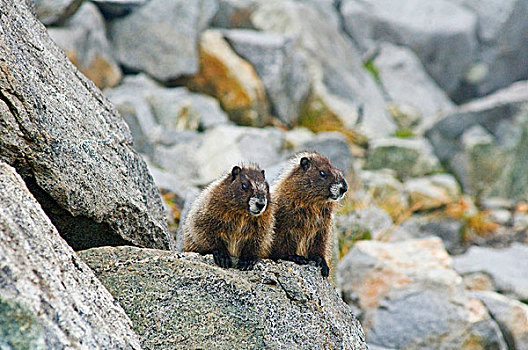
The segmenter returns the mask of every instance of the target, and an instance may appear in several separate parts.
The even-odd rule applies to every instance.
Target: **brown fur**
[[[231,267],[231,262],[229,255],[237,257],[244,261],[253,261],[257,258],[263,258],[268,256],[273,238],[273,208],[270,202],[269,186],[265,179],[263,172],[255,165],[242,165],[238,174],[234,175],[234,170],[211,184],[205,189],[195,201],[183,225],[184,241],[184,251],[193,252],[219,254],[229,261],[225,266],[217,261],[217,257],[215,254],[215,262],[223,267]],[[252,215],[249,209],[250,198],[257,196],[266,197],[267,205],[264,211],[258,216]],[[242,183],[247,184],[247,189],[242,188]]]
[[[341,171],[333,166],[327,158],[317,153],[300,153],[292,160],[289,168],[284,171],[272,188],[272,201],[276,204],[275,221],[275,235],[272,247],[271,258],[276,259],[283,259],[292,260],[301,263],[305,263],[309,260],[315,260],[322,268],[323,277],[328,275],[328,269],[327,262],[329,258],[332,213],[338,205],[337,200],[330,200],[330,188],[338,182],[346,192],[347,186]],[[304,158],[308,158],[309,164],[307,169],[303,169],[300,160]],[[320,170],[326,172],[326,177],[321,176]]]

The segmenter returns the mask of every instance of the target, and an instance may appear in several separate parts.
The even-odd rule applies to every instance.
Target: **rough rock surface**
[[[135,10],[127,16],[117,18],[110,23],[109,34],[117,58],[121,64],[131,70],[144,72],[161,81],[169,81],[184,75],[192,75],[198,71],[199,65],[197,45],[200,33],[204,30],[217,9],[217,0],[199,0],[195,1],[173,0],[153,0]]]
[[[427,136],[431,142],[438,157],[446,166],[452,170],[459,180],[464,192],[483,198],[492,197],[499,197],[517,200],[528,200],[528,160],[525,156],[528,143],[528,81],[516,83],[507,88],[486,97],[473,101],[461,106],[436,124],[427,132]]]
[[[528,300],[528,276],[526,273],[526,267],[528,263],[528,245],[519,243],[513,243],[510,247],[502,249],[495,249],[487,247],[483,247],[473,246],[464,254],[453,258],[453,265],[455,270],[462,275],[471,274],[477,272],[483,272],[491,276],[496,289],[502,293],[512,295],[521,300]]]
[[[139,341],[126,314],[89,268],[66,243],[60,236],[28,189],[20,176],[6,163],[0,162],[0,349],[30,349],[97,348],[109,349],[126,348],[140,349]]]
[[[94,4],[86,2],[79,9],[79,10],[60,27],[52,27],[48,28],[48,32],[54,41],[64,50],[67,57],[76,65],[78,69],[97,85],[101,89],[117,85],[121,79],[122,74],[119,66],[113,57],[109,43],[106,37],[106,30],[104,20],[100,12]]]
[[[357,243],[338,264],[338,280],[346,301],[360,306],[363,312],[361,319],[369,342],[383,347],[403,349],[431,348],[440,349],[507,349],[497,324],[493,321],[480,301],[473,299],[464,291],[461,278],[451,267],[451,259],[443,247],[442,242],[438,237],[390,243],[363,241]]]
[[[477,48],[478,44],[476,35],[477,17],[474,13],[455,2],[447,0],[433,0],[424,2],[420,0],[408,0],[395,2],[379,0],[344,0],[340,8],[344,19],[344,26],[353,39],[365,50],[372,49],[377,41],[386,41],[409,47],[418,55],[429,73],[446,92],[451,95],[459,88],[466,71],[477,57]]]
[[[404,184],[404,188],[409,200],[409,206],[414,210],[426,210],[440,207],[451,203],[457,199],[460,194],[460,189],[454,177],[448,174],[438,174],[419,178],[408,179]]]
[[[230,119],[241,125],[256,126],[265,126],[270,120],[268,103],[266,97],[266,92],[263,84],[252,66],[234,52],[222,35],[220,31],[208,30],[202,34],[199,42],[200,54],[200,70],[188,83],[188,87],[192,90],[202,92],[215,97],[219,100],[223,108],[229,115]]]
[[[0,17],[0,107],[0,159],[15,167],[22,176],[63,237],[76,249],[94,246],[125,243],[164,249],[170,248],[175,244],[168,233],[161,199],[143,160],[132,148],[130,133],[127,126],[114,108],[96,87],[69,62],[60,49],[52,42],[45,29],[30,13],[23,2],[2,0],[0,4],[4,15]]]
[[[31,3],[37,16],[40,21],[46,25],[59,24],[63,23],[67,19],[75,13],[79,7],[83,2],[83,0],[30,0],[29,3]]]
[[[299,50],[296,38],[280,35],[247,30],[232,30],[222,32],[226,38],[236,52],[243,58],[250,62],[264,85],[272,107],[272,112],[282,121],[289,125],[295,125],[298,121],[302,106],[306,99],[310,90],[310,77],[308,69],[306,56]]]
[[[347,128],[356,129],[369,137],[389,136],[397,129],[385,109],[385,100],[373,77],[365,70],[356,48],[342,30],[341,20],[333,1],[321,1],[317,0],[299,1],[286,0],[276,1],[261,0],[256,2],[251,17],[252,24],[257,28],[264,31],[298,37],[300,46],[306,53],[312,78],[312,93],[302,117],[316,122],[320,120],[337,120]]]
[[[481,291],[477,292],[473,292],[472,295],[482,301],[488,309],[490,313],[499,324],[505,336],[507,342],[510,349],[524,350],[528,349],[528,306],[518,301],[497,293],[489,291]]]
[[[367,169],[380,169],[387,168],[395,170],[399,178],[406,178],[427,175],[439,169],[440,163],[427,139],[423,138],[415,138],[409,139],[393,137],[391,138],[382,138],[374,140],[369,146],[369,155],[365,167]]]
[[[363,333],[360,325],[348,306],[343,302],[328,280],[323,279],[315,266],[301,266],[288,262],[275,263],[266,260],[258,263],[253,271],[244,272],[234,269],[223,269],[215,265],[211,255],[203,257],[194,253],[180,254],[162,251],[129,247],[110,248],[106,247],[83,251],[79,254],[90,266],[131,317],[134,327],[146,349],[162,349],[178,347],[193,348],[241,348],[248,349],[271,348],[293,348],[312,349],[329,348],[352,349],[366,349]]]
[[[478,34],[479,42],[478,63],[473,69],[474,74],[466,74],[466,90],[461,93],[471,96],[480,96],[485,95],[499,88],[503,88],[516,81],[528,78],[528,41],[525,36],[528,31],[528,22],[526,18],[528,14],[528,3],[522,0],[485,1],[470,0],[456,0],[477,14],[478,20]]]
[[[404,191],[403,185],[396,177],[396,172],[390,169],[384,169],[380,170],[362,170],[359,174],[363,186],[368,191],[379,206],[392,214],[397,214],[405,211],[408,207],[408,199]]]
[[[379,71],[379,82],[393,104],[393,108],[397,108],[400,113],[405,113],[405,110],[411,107],[417,110],[421,117],[421,122],[420,129],[423,130],[427,129],[440,119],[443,112],[453,109],[454,105],[447,95],[425,71],[423,66],[416,55],[407,48],[393,45],[389,43],[382,43],[379,48],[379,52],[373,61],[374,67]]]

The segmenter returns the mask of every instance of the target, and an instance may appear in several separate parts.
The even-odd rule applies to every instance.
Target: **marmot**
[[[306,264],[311,260],[321,267],[321,273],[326,278],[329,274],[328,259],[333,212],[337,205],[337,201],[344,197],[348,187],[341,170],[333,166],[327,158],[317,153],[301,153],[296,155],[272,186],[271,192],[272,200],[276,206],[275,215],[274,238],[270,257],[275,260],[282,259],[293,261],[299,264]]]
[[[210,184],[197,198],[191,208],[183,225],[184,243],[184,251],[205,254],[212,253],[216,264],[225,268],[232,267],[231,256],[239,257],[237,267],[242,270],[252,269],[257,259],[268,257],[273,237],[274,220],[270,198],[269,186],[265,179],[265,172],[255,165],[254,164],[234,166],[229,173]]]

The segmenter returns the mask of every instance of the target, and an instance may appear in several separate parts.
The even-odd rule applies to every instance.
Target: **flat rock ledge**
[[[211,255],[203,256],[193,253],[178,253],[151,249],[123,246],[95,248],[79,252],[80,256],[93,270],[110,292],[121,304],[133,322],[133,328],[141,338],[142,346],[147,349],[190,348],[233,348],[256,349],[268,348],[325,349],[367,349],[364,334],[359,322],[328,280],[322,278],[316,266],[299,266],[289,262],[260,261],[252,271],[244,272],[234,269],[225,269],[215,266]]]

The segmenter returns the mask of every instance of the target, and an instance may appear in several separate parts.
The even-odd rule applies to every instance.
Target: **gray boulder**
[[[0,349],[56,349],[71,348],[140,349],[138,337],[134,332],[129,318],[89,268],[76,254],[60,236],[26,186],[22,179],[13,168],[0,161],[0,243],[0,324]]]
[[[420,0],[409,0],[394,2],[389,2],[378,0],[344,0],[340,8],[344,21],[345,29],[364,51],[372,50],[378,41],[385,41],[408,47],[416,53],[429,73],[446,92],[451,95],[456,92],[464,78],[464,74],[477,57],[477,49],[478,45],[476,33],[477,17],[474,13],[455,2],[447,0],[434,0],[425,2]]]
[[[494,292],[485,291],[473,292],[472,295],[483,302],[488,309],[493,318],[498,322],[503,332],[508,343],[509,349],[513,349],[524,350],[528,349],[528,306],[518,301]]]
[[[79,70],[97,85],[101,89],[117,85],[121,79],[122,74],[119,66],[113,57],[110,46],[106,36],[106,31],[104,19],[94,4],[86,2],[79,9],[79,10],[60,27],[52,27],[48,28],[48,32],[53,40],[64,50],[67,57],[76,65]]]
[[[338,264],[338,282],[343,291],[344,299],[360,307],[362,311],[362,320],[369,343],[388,348],[407,349],[433,348],[438,349],[507,349],[498,326],[489,315],[481,302],[472,298],[463,288],[462,279],[451,267],[451,259],[443,247],[440,238],[434,237],[400,242],[359,241]]]
[[[418,178],[408,179],[404,184],[404,188],[409,200],[409,206],[414,210],[427,210],[441,207],[454,202],[460,195],[460,189],[456,180],[451,174],[437,174]]]
[[[423,138],[401,138],[394,137],[390,138],[381,138],[372,141],[369,146],[369,154],[365,165],[365,169],[382,169],[386,168],[395,170],[397,175],[401,179],[412,177],[421,176],[429,174],[440,169],[440,163],[427,139]]]
[[[252,65],[263,83],[272,106],[272,112],[282,121],[288,125],[295,125],[300,115],[302,105],[305,101],[310,90],[310,77],[307,65],[307,58],[297,47],[297,40],[291,37],[269,33],[264,33],[251,30],[230,30],[222,32],[229,43],[238,54]]]
[[[7,15],[0,17],[0,27],[4,29],[3,39],[0,43],[0,89],[2,97],[0,101],[0,159],[15,167],[62,235],[76,249],[112,244],[129,244],[167,249],[173,247],[174,243],[167,230],[167,225],[159,193],[154,184],[144,161],[132,148],[132,139],[128,128],[115,109],[96,87],[69,62],[61,51],[52,41],[44,28],[29,12],[24,3],[3,0],[1,7]]]
[[[485,1],[470,0],[456,0],[477,14],[478,21],[477,25],[479,42],[478,62],[466,75],[465,85],[462,94],[472,96],[483,96],[500,88],[504,88],[516,81],[528,78],[528,41],[525,34],[528,30],[528,23],[526,19],[528,15],[528,3],[522,0]]]
[[[349,129],[356,129],[370,137],[386,136],[392,134],[396,128],[394,123],[385,110],[384,98],[373,77],[363,68],[363,64],[355,46],[341,30],[341,21],[333,2],[312,0],[304,1],[269,1],[261,0],[251,14],[252,23],[256,28],[264,31],[298,37],[300,47],[304,50],[308,58],[309,69],[312,74],[312,93],[302,117],[306,123],[316,124],[322,120],[337,120]]]
[[[365,189],[373,198],[378,206],[391,213],[391,215],[396,216],[408,210],[408,199],[404,190],[403,184],[396,178],[396,172],[390,169],[383,169],[381,170],[362,170],[359,174],[362,184]]]
[[[31,0],[27,2],[32,5],[32,8],[40,21],[46,25],[60,25],[67,19],[74,14],[84,1],[82,0]]]
[[[267,260],[258,263],[253,271],[244,272],[234,269],[223,269],[215,265],[211,255],[203,257],[195,253],[179,254],[161,251],[128,247],[112,248],[107,247],[83,251],[79,254],[91,267],[106,286],[115,296],[130,316],[145,349],[165,349],[177,347],[194,348],[240,348],[249,349],[272,348],[289,348],[318,349],[327,347],[346,349],[366,349],[364,337],[360,324],[329,282],[321,277],[318,269],[314,266],[301,266],[288,262],[274,263]]]
[[[157,165],[173,173],[180,178],[198,186],[207,184],[231,169],[233,165],[242,162],[253,162],[265,167],[276,164],[280,159],[279,153],[283,145],[284,135],[279,130],[272,128],[261,129],[228,125],[223,125],[208,130],[188,142],[182,142],[170,147],[159,146],[153,159]]]
[[[484,272],[490,276],[495,284],[495,288],[502,293],[511,295],[520,300],[528,300],[528,276],[526,273],[526,267],[528,263],[528,245],[519,243],[513,243],[510,247],[501,249],[473,246],[464,254],[453,258],[453,266],[456,271],[463,275],[479,272]]]
[[[377,54],[373,61],[375,67],[379,73],[379,81],[384,91],[392,102],[392,109],[396,108],[400,114],[406,114],[406,109],[413,108],[417,110],[421,118],[419,130],[426,130],[439,120],[444,113],[454,108],[454,104],[446,94],[426,72],[418,57],[410,50],[404,47],[393,45],[389,43],[381,43]],[[411,125],[400,125],[403,127]]]
[[[368,239],[381,240],[387,236],[393,226],[393,221],[387,212],[376,206],[370,206],[366,208],[354,210],[349,213],[342,215],[337,215],[335,222],[336,231],[340,240],[340,246],[343,244],[349,244],[358,239]]]
[[[500,197],[518,200],[528,200],[528,165],[526,156],[528,141],[528,82],[518,82],[509,87],[494,94],[461,106],[432,127],[426,134],[432,144],[439,159],[453,171],[461,183],[464,192],[483,198],[492,197]]]
[[[185,1],[181,0],[152,0],[124,17],[119,17],[110,22],[109,29],[109,35],[118,61],[127,68],[134,71],[143,71],[160,81],[168,81],[184,75],[191,75],[197,73],[199,67],[198,40],[200,32],[204,30],[217,9],[217,4],[216,0]]]

